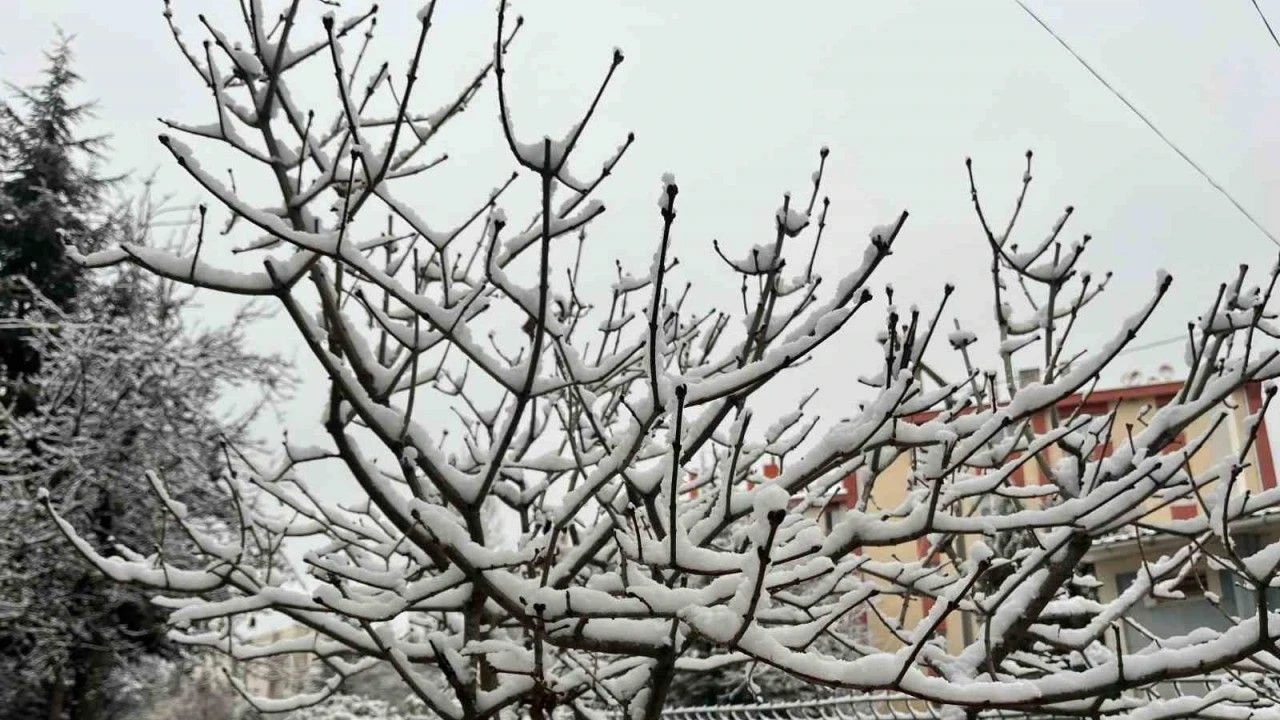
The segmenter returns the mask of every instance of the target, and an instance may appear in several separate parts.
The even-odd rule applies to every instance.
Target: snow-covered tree
[[[208,656],[197,655],[176,660],[162,660],[152,657],[132,670],[125,678],[128,684],[123,687],[111,687],[113,712],[107,716],[140,720],[260,720],[258,716],[230,686],[222,669],[209,662]],[[120,677],[126,673],[116,672],[112,677]]]
[[[30,88],[15,88],[13,101],[0,104],[0,317],[22,317],[29,310],[25,296],[14,284],[15,278],[24,277],[59,307],[67,307],[78,292],[81,269],[64,250],[68,239],[91,249],[101,239],[103,194],[112,181],[97,174],[93,165],[103,148],[103,137],[82,135],[82,126],[93,106],[75,102],[71,96],[80,79],[74,70],[70,38],[63,36],[46,56],[48,62],[42,82]],[[4,327],[0,329],[0,369],[4,370],[0,401],[14,412],[25,413],[30,403],[22,381],[38,372],[41,363],[20,327]]]
[[[742,299],[726,311],[695,309],[680,278],[679,185],[664,176],[649,223],[655,249],[651,265],[595,297],[586,267],[595,264],[587,228],[605,209],[595,196],[632,143],[629,136],[609,158],[585,158],[581,141],[623,56],[617,51],[576,123],[546,134],[513,123],[505,54],[520,24],[499,10],[491,61],[437,111],[422,113],[417,80],[437,13],[430,3],[415,16],[420,31],[403,82],[386,66],[362,68],[374,12],[315,18],[297,0],[274,8],[251,0],[236,31],[206,21],[202,47],[173,34],[186,61],[212,94],[209,118],[171,122],[160,144],[252,237],[235,259],[198,247],[183,255],[124,245],[86,256],[89,266],[134,265],[186,285],[277,301],[328,381],[321,444],[291,444],[273,467],[240,466],[225,479],[241,495],[256,487],[279,507],[240,508],[231,539],[210,537],[160,490],[177,523],[207,558],[198,564],[128,552],[109,558],[78,537],[76,524],[54,514],[59,528],[111,578],[162,592],[180,641],[245,658],[309,651],[329,671],[322,688],[290,699],[253,699],[263,711],[291,711],[324,700],[360,671],[386,662],[433,713],[448,719],[620,710],[633,719],[657,717],[676,674],[761,662],[808,683],[852,690],[893,689],[953,707],[1029,709],[1050,714],[1113,715],[1143,704],[1146,718],[1198,713],[1232,719],[1270,701],[1249,689],[1252,671],[1271,670],[1280,622],[1264,600],[1239,612],[1232,629],[1160,638],[1145,649],[1116,644],[1128,608],[1172,589],[1198,562],[1231,568],[1249,588],[1266,589],[1280,571],[1280,543],[1249,549],[1234,534],[1280,504],[1280,489],[1246,491],[1240,479],[1266,403],[1253,414],[1232,457],[1194,473],[1188,461],[1227,419],[1233,393],[1280,374],[1269,303],[1276,271],[1253,287],[1242,270],[1188,330],[1188,379],[1180,393],[1105,451],[1115,418],[1059,411],[1058,401],[1086,392],[1147,321],[1172,279],[1158,272],[1148,298],[1117,324],[1110,339],[1076,351],[1072,332],[1105,285],[1079,269],[1085,243],[1062,238],[1068,210],[1044,240],[1021,246],[1011,236],[1017,215],[997,228],[971,189],[990,250],[997,334],[990,371],[974,333],[942,330],[950,286],[932,312],[887,306],[865,400],[849,418],[822,428],[801,409],[753,421],[753,397],[849,324],[884,307],[872,294],[875,272],[900,246],[907,213],[871,230],[859,263],[837,279],[814,272],[829,201],[821,195],[825,151],[806,191],[785,196],[755,247],[716,246]],[[440,164],[426,153],[493,75],[500,117],[494,130],[519,172],[469,209],[441,208],[402,188]],[[1071,595],[1089,547],[1119,531],[1153,529],[1152,510],[1177,498],[1196,498],[1204,513],[1159,527],[1178,547],[1147,562],[1139,579],[1107,605]],[[251,550],[309,536],[324,543],[304,557],[312,575],[306,590],[265,569]],[[272,198],[250,190],[243,168],[229,185],[181,137],[236,151],[271,182]],[[240,644],[225,630],[270,607],[308,630],[270,645]],[[1219,669],[1233,678],[1203,696],[1150,702],[1140,691],[1161,681]],[[855,612],[882,619],[898,644],[875,648],[839,630]],[[813,514],[849,477],[858,499],[825,535]],[[979,630],[958,652],[947,647],[940,627],[953,615],[969,615]],[[983,536],[1030,530],[1033,546],[995,558]],[[876,507],[876,487],[905,466],[906,499],[897,507]],[[495,541],[483,517],[496,501],[519,532],[517,543]],[[314,489],[340,475],[351,480],[359,500],[337,502]],[[751,469],[766,457],[786,459],[777,477],[751,489]],[[1040,355],[1041,380],[1016,384],[1014,358]],[[1020,498],[1022,509],[995,515],[975,511],[991,494]],[[324,96],[296,77],[317,64],[333,79]],[[967,369],[950,380],[929,359],[956,352]],[[534,210],[517,220],[507,192],[527,187]],[[1033,488],[1012,481],[1028,463],[1045,479]],[[923,543],[924,557],[870,553]],[[976,588],[995,565],[1006,576],[995,588]],[[690,481],[687,472],[703,457],[713,466]],[[930,610],[916,617],[896,610],[928,601]],[[699,658],[685,653],[697,641],[714,649]],[[641,213],[625,241],[639,241]]]
[[[105,153],[105,138],[84,133],[92,105],[74,100],[79,81],[68,36],[61,36],[49,53],[41,81],[33,87],[10,86],[10,97],[0,107],[0,552],[5,570],[0,575],[0,704],[14,715],[91,720],[121,707],[136,669],[176,650],[164,640],[163,620],[143,593],[108,583],[50,530],[34,502],[36,489],[47,486],[106,552],[116,538],[134,544],[152,542],[157,504],[135,462],[142,458],[173,477],[177,494],[213,498],[198,468],[214,460],[220,438],[213,431],[220,419],[213,405],[227,385],[262,380],[281,371],[263,356],[242,352],[243,317],[227,329],[205,333],[184,333],[179,318],[186,291],[135,268],[87,277],[65,248],[93,249],[109,241],[152,242],[155,221],[149,199],[119,202],[107,192],[118,186],[95,167]],[[202,503],[213,518],[226,512],[222,499]],[[223,428],[232,438],[242,435],[236,427]]]
[[[337,694],[324,702],[305,710],[301,710],[282,716],[287,720],[424,720],[428,716],[401,713],[394,705],[383,700],[347,694]]]
[[[11,292],[22,297],[23,316],[3,318],[5,327],[19,331],[40,362],[39,371],[26,379],[32,405],[23,413],[5,411],[0,420],[0,553],[6,559],[0,577],[0,671],[8,680],[0,686],[0,703],[18,712],[60,719],[66,711],[76,718],[102,718],[123,696],[113,683],[132,666],[183,649],[166,642],[164,621],[145,593],[110,582],[90,566],[49,527],[36,495],[47,491],[53,505],[85,531],[86,543],[104,553],[119,543],[144,549],[157,557],[192,558],[195,553],[161,508],[151,486],[160,479],[189,507],[189,519],[212,532],[228,532],[233,494],[215,480],[226,462],[222,445],[247,441],[245,424],[261,406],[220,407],[226,392],[270,395],[287,387],[288,377],[277,358],[247,350],[243,333],[258,312],[248,306],[226,325],[196,330],[185,326],[183,314],[191,299],[188,291],[129,266],[82,283],[75,309],[65,310],[23,277],[13,278]],[[113,231],[133,242],[153,241],[154,219],[144,202],[142,213],[122,213]]]

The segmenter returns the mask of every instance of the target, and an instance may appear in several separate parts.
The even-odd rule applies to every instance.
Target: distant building
[[[306,691],[314,656],[306,652],[297,652],[236,663],[242,673],[246,689],[250,695],[273,699],[290,697]],[[260,634],[250,642],[254,645],[265,645],[283,640],[310,635],[311,629],[298,624],[292,624]]]
[[[224,672],[239,680],[248,694],[258,698],[281,699],[306,691],[315,657],[305,651],[245,660],[236,660],[221,652],[207,652],[202,656],[201,663],[193,669],[192,678],[222,677]],[[309,635],[312,631],[307,627],[291,622],[254,636],[240,645],[242,649],[249,646],[263,646],[276,642]]]
[[[1247,613],[1255,599],[1228,571],[1205,566],[1203,560],[1178,588],[1185,597],[1148,601],[1128,617],[1161,637],[1202,626],[1222,628],[1230,624],[1226,614]],[[1062,418],[1075,413],[1101,416],[1116,412],[1109,443],[1094,452],[1094,459],[1106,456],[1116,442],[1124,442],[1127,424],[1139,431],[1155,409],[1171,401],[1182,387],[1182,382],[1161,382],[1096,391],[1059,400],[1055,408]],[[1143,553],[1150,559],[1186,543],[1185,539],[1145,531],[1140,538],[1130,529],[1099,540],[1085,557],[1099,583],[1098,598],[1102,603],[1115,599],[1133,580],[1141,566]],[[1189,459],[1191,473],[1201,474],[1224,457],[1241,454],[1247,434],[1246,418],[1262,406],[1261,383],[1251,383],[1234,393],[1222,406],[1229,411],[1228,420],[1220,425],[1204,448]],[[911,628],[933,607],[930,599],[913,598],[904,610],[899,600],[881,597],[879,618],[864,614],[853,619],[875,646],[887,649],[900,645],[890,626],[901,615],[901,626]],[[1258,429],[1257,441],[1243,454],[1246,465],[1237,482],[1254,493],[1276,486],[1276,470],[1265,420]],[[874,481],[868,507],[876,511],[897,507],[905,500],[911,460],[904,456],[882,471]],[[1267,515],[1233,525],[1232,534],[1245,552],[1280,537],[1280,514],[1273,520]],[[1204,511],[1195,498],[1151,504],[1143,523],[1158,525],[1198,516]],[[857,480],[850,476],[821,513],[824,529],[830,529],[858,500]],[[923,538],[912,545],[858,548],[853,551],[876,559],[908,561],[928,557],[930,543]],[[943,624],[949,652],[957,652],[975,636],[977,629],[974,617],[955,611]],[[1038,485],[1045,482],[1035,461],[1027,461],[1011,478],[1014,485]],[[1134,649],[1146,645],[1148,641],[1130,626],[1124,641]],[[1196,437],[1210,428],[1211,418],[1201,416],[1186,431]],[[1031,421],[1037,430],[1049,429],[1048,411]],[[934,411],[913,416],[912,421],[923,422],[938,414]],[[1058,459],[1060,451],[1056,447],[1047,451],[1049,465]],[[979,537],[959,537],[960,551]],[[766,477],[778,475],[776,465],[761,470]],[[1202,492],[1207,496],[1215,489],[1211,485]],[[1043,502],[1027,498],[1026,503]]]

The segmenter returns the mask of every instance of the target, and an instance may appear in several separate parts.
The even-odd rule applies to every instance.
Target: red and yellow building
[[[1246,615],[1253,597],[1229,572],[1201,563],[1179,587],[1183,598],[1151,601],[1130,613],[1131,619],[1161,636],[1175,635],[1195,627],[1223,625],[1238,607]],[[1207,443],[1188,460],[1191,474],[1200,476],[1225,457],[1244,455],[1245,468],[1236,482],[1253,493],[1276,486],[1275,466],[1266,421],[1260,421],[1256,441],[1244,452],[1249,432],[1246,420],[1263,406],[1261,383],[1251,383],[1236,391],[1222,405],[1229,416],[1214,429]],[[1094,451],[1094,459],[1105,457],[1115,443],[1125,441],[1128,428],[1140,432],[1155,409],[1171,401],[1181,389],[1182,382],[1163,382],[1094,391],[1061,399],[1055,407],[1060,417],[1086,414],[1097,417],[1114,413],[1110,437]],[[1185,539],[1146,530],[1140,535],[1131,528],[1097,540],[1084,559],[1100,584],[1096,589],[1100,602],[1112,600],[1127,586],[1141,566],[1143,556],[1153,559],[1185,544]],[[887,650],[900,643],[881,618],[902,619],[902,627],[913,628],[932,605],[930,598],[910,598],[904,613],[900,599],[882,598],[879,617],[867,613],[858,620],[866,623],[865,636],[874,644]],[[907,494],[910,458],[903,456],[878,475],[874,482],[868,503],[869,512],[899,507]],[[1167,501],[1151,501],[1143,525],[1151,526],[1195,517],[1204,511],[1194,495]],[[930,557],[930,543],[923,538],[914,543],[900,546],[859,548],[855,551],[878,560],[949,562],[944,558]],[[1240,536],[1236,545],[1259,546],[1280,536],[1280,517],[1255,517],[1232,528]],[[956,653],[978,632],[974,619],[956,610],[943,625],[949,650]],[[851,476],[822,512],[824,527],[830,528],[858,499],[857,483]],[[1015,485],[1040,485],[1045,483],[1038,462],[1028,460],[1010,478]],[[1205,414],[1186,429],[1185,436],[1197,437],[1211,428],[1213,414]],[[1037,433],[1047,431],[1051,423],[1048,410],[1031,420]],[[1126,642],[1140,646],[1148,641],[1130,628]],[[1046,449],[1046,467],[1058,460],[1058,448]],[[1200,491],[1203,497],[1211,496],[1215,488],[1211,483]],[[924,413],[912,419],[923,423],[937,413]],[[958,552],[977,538],[960,538]],[[765,466],[763,473],[766,477],[777,472],[776,467]]]

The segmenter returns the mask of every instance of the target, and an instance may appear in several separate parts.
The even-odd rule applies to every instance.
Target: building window
[[[841,503],[833,501],[828,503],[823,513],[823,527],[828,534],[841,520],[845,510],[845,506]]]
[[[1144,604],[1149,607],[1169,604],[1192,600],[1203,599],[1207,590],[1210,590],[1208,573],[1204,570],[1195,570],[1187,573],[1177,585],[1172,589],[1182,594],[1183,598],[1156,597],[1149,593],[1144,600]],[[1120,573],[1116,575],[1116,584],[1118,592],[1124,593],[1137,577],[1137,571]],[[1157,581],[1158,584],[1167,581]]]
[[[1186,599],[1190,599],[1203,597],[1208,587],[1208,577],[1206,572],[1202,571],[1194,571],[1187,574],[1174,588],[1174,590],[1183,594]],[[1156,602],[1169,602],[1173,600],[1160,599]]]
[[[1077,415],[1088,415],[1094,418],[1104,418],[1111,414],[1111,407],[1106,402],[1096,402],[1094,403],[1086,403],[1078,408]],[[1089,456],[1090,461],[1097,462],[1111,453],[1110,431],[1114,430],[1114,424],[1108,430],[1108,435],[1098,437],[1099,441]]]

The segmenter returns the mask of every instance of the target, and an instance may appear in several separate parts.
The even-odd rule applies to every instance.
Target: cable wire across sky
[[[1226,199],[1247,219],[1276,246],[1280,248],[1280,240],[1270,231],[1203,168],[1173,142],[1142,112],[1113,86],[1029,7],[1021,0],[1014,0],[1026,13],[1078,61],[1091,74],[1164,142]],[[1255,0],[1254,4],[1272,36],[1280,47],[1280,43]]]

